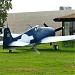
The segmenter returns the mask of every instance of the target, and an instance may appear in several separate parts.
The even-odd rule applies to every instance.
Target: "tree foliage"
[[[5,22],[7,19],[7,14],[8,16],[7,11],[10,9],[12,9],[12,5],[11,1],[13,0],[0,0],[0,27],[3,27]]]

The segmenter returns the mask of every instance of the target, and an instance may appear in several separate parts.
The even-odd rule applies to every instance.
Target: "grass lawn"
[[[14,53],[8,53],[8,50],[2,50],[2,47],[0,47],[0,75],[75,75],[75,48],[62,48],[61,43],[59,43],[60,47],[59,46],[59,50],[54,50],[51,45],[50,47],[49,44],[42,44],[37,46],[37,48],[40,52],[42,54],[37,54],[35,51],[30,49],[32,47],[27,47],[17,48],[17,49],[12,52]]]

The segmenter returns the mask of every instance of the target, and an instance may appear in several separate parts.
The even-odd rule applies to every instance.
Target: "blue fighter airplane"
[[[49,27],[40,27],[37,25],[31,28],[25,32],[21,34],[17,35],[15,36],[17,37],[13,37],[11,33],[9,28],[8,27],[4,29],[4,34],[3,41],[0,42],[0,45],[3,45],[3,49],[9,49],[9,52],[12,52],[13,48],[17,47],[21,46],[19,47],[24,46],[31,46],[34,50],[40,54],[40,52],[36,49],[36,45],[38,44],[47,43],[53,42],[64,41],[71,40],[75,40],[75,35],[61,36],[55,36],[55,32],[60,30],[62,28],[53,29],[55,28]]]

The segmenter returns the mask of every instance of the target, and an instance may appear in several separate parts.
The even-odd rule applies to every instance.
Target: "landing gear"
[[[57,50],[59,49],[59,46],[56,44],[54,44],[54,49]]]
[[[13,52],[11,51],[13,50],[9,50],[9,53]]]
[[[13,50],[15,50],[15,47],[11,47],[10,49],[9,47],[9,53],[12,53]]]
[[[52,45],[52,42],[49,44]]]
[[[41,53],[37,50],[35,46],[32,48],[39,54]]]
[[[34,45],[36,44],[32,45],[32,49],[33,49],[39,54],[41,53],[36,49],[36,45]]]

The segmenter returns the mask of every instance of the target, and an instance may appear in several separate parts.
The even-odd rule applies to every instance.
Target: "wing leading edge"
[[[44,43],[55,42],[62,41],[75,40],[75,35],[72,35],[68,36],[57,36],[51,37],[47,37],[43,39],[42,39],[40,43]]]

